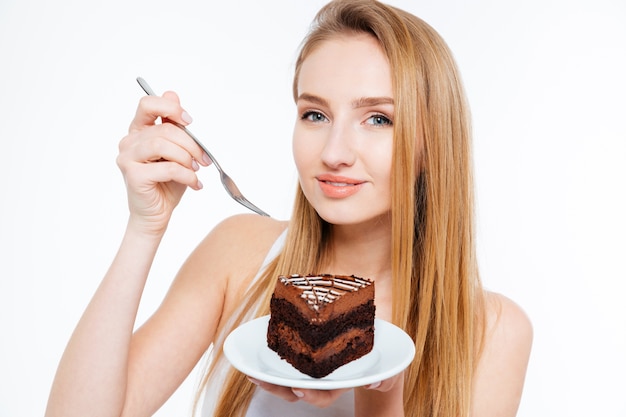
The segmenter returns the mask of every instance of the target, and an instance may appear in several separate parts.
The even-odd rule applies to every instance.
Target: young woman
[[[154,413],[183,381],[208,348],[212,357],[198,396],[203,397],[202,416],[458,416],[515,416],[520,399],[533,334],[528,320],[519,307],[505,297],[481,289],[475,255],[469,113],[455,63],[445,43],[433,29],[415,16],[372,0],[339,0],[329,3],[319,13],[297,59],[293,89],[298,115],[293,134],[293,152],[300,179],[292,217],[288,223],[250,214],[226,219],[207,235],[180,270],[159,310],[133,335],[135,317],[150,266],[171,215],[186,188],[201,189],[195,171],[208,164],[206,156],[183,131],[170,123],[157,124],[158,117],[187,125],[191,120],[174,93],[142,98],[128,135],[121,141],[118,163],[127,183],[130,219],[118,253],[77,327],[61,360],[48,405],[47,416],[148,416]],[[277,275],[310,272],[352,274],[375,279],[377,316],[402,328],[415,340],[416,358],[405,371],[389,379],[353,389],[310,390],[272,385],[246,376],[231,368],[224,358],[221,345],[226,335],[244,321],[266,314]]]

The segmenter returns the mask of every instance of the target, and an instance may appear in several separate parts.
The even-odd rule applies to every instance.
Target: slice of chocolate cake
[[[374,293],[374,281],[354,276],[325,275],[299,275],[279,276],[270,304],[270,317],[267,335],[268,346],[301,372],[315,378],[320,378],[329,374],[339,367],[361,357],[372,350],[374,339],[374,320],[375,316]]]

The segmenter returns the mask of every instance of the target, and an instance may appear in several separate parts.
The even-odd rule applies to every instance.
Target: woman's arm
[[[487,323],[483,350],[474,379],[474,387],[472,397],[472,417],[514,417],[517,412],[521,398],[525,377],[531,349],[533,335],[531,323],[520,307],[506,297],[492,293],[487,293],[486,304]]]
[[[187,187],[201,188],[195,173],[200,164],[205,165],[202,152],[188,136],[169,123],[154,124],[158,118],[175,120],[184,124],[189,120],[174,93],[167,93],[162,97],[149,97],[141,100],[128,134],[120,143],[118,163],[126,181],[130,214],[126,232],[116,256],[74,331],[61,360],[51,391],[46,416],[120,416],[127,400],[131,339],[139,302],[152,262],[173,210]]]
[[[63,355],[51,391],[46,416],[120,416],[126,399],[128,353],[138,306],[145,282],[158,242],[158,238],[147,239],[131,227],[126,233],[116,257],[76,327]]]

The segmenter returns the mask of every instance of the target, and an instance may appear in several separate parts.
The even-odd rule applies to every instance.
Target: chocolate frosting
[[[355,292],[361,289],[372,285],[372,281],[368,279],[359,277],[352,275],[335,275],[329,274],[311,275],[305,275],[293,274],[288,277],[283,275],[279,277],[280,282],[287,286],[291,285],[297,288],[301,291],[301,297],[306,300],[309,306],[317,311],[325,304],[330,304],[348,292]]]

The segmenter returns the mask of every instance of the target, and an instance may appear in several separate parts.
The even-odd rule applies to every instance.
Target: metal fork
[[[175,125],[181,129],[195,141],[208,156],[220,174],[222,184],[228,193],[233,199],[247,208],[261,215],[270,217],[269,215],[257,207],[244,197],[234,182],[224,171],[216,159],[204,145],[184,126],[176,122],[170,120],[169,122]],[[142,77],[137,77],[137,81],[141,87],[146,93],[148,95],[154,96],[156,95],[146,81]]]

